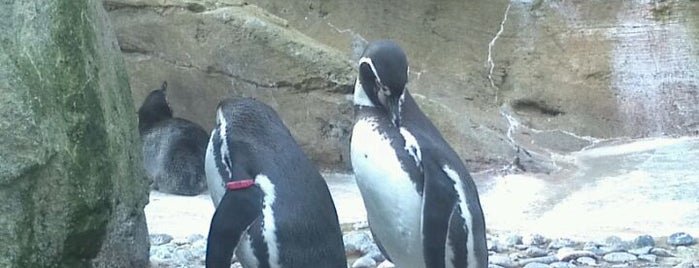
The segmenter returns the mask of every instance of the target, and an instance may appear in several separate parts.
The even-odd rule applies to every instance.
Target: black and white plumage
[[[167,83],[163,82],[161,88],[151,91],[139,109],[139,132],[142,139],[143,161],[147,177],[152,181],[152,187],[162,192],[181,195],[196,195],[206,190],[204,163],[205,153],[209,137],[207,132],[199,125],[188,120],[174,117],[166,99]]]
[[[408,63],[404,52],[395,42],[385,40],[372,43],[365,50],[359,62],[359,73],[354,92],[356,119],[351,138],[351,160],[356,179],[367,210],[370,229],[385,256],[399,267],[430,268],[453,267],[488,267],[485,228],[485,223],[476,187],[462,161],[433,124],[422,112],[406,88],[408,73]]]
[[[346,261],[341,232],[335,207],[323,177],[303,152],[277,114],[271,107],[249,98],[223,100],[217,107],[217,126],[212,132],[207,150],[206,163],[207,180],[216,210],[211,222],[208,238],[206,261],[206,267],[230,267],[230,261],[234,251],[244,268],[262,267],[271,268],[315,267],[346,268]],[[227,183],[247,181],[255,181],[249,188],[231,190],[224,187]]]

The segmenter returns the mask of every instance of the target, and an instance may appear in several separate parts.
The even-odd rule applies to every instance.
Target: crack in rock
[[[293,82],[284,80],[268,83],[252,80],[212,66],[208,66],[204,68],[188,63],[181,63],[176,60],[167,58],[159,55],[151,51],[133,46],[122,46],[121,51],[126,54],[135,54],[142,55],[160,60],[176,67],[186,69],[191,69],[210,75],[218,75],[227,77],[260,88],[291,88],[300,93],[305,93],[326,88],[338,89],[331,91],[346,94],[352,90],[351,86],[338,84],[321,77],[308,77],[298,82]]]
[[[201,13],[201,12],[213,10],[225,7],[239,7],[247,5],[247,3],[240,1],[224,1],[216,2],[216,4],[203,4],[194,2],[176,1],[167,1],[161,4],[157,3],[151,3],[134,1],[114,0],[105,0],[103,3],[104,9],[110,12],[115,10],[130,9],[146,9],[146,8],[163,10],[173,8],[179,8],[188,10],[195,13]]]
[[[488,79],[490,83],[491,87],[495,88],[496,92],[495,93],[495,103],[497,104],[498,100],[499,88],[495,83],[493,77],[493,72],[495,68],[495,64],[493,58],[493,53],[492,51],[496,41],[504,31],[504,27],[507,20],[511,4],[508,4],[503,15],[503,19],[500,24],[500,28],[488,45],[487,62],[489,66]]]

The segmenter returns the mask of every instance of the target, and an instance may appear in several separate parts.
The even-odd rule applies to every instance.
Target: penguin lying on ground
[[[212,132],[206,154],[206,173],[210,191],[216,210],[211,222],[207,246],[206,267],[229,267],[234,250],[243,267],[298,268],[312,267],[347,268],[341,231],[335,207],[325,181],[319,172],[305,155],[275,111],[267,105],[249,98],[223,100],[217,107],[217,126]]]
[[[199,194],[206,189],[204,165],[205,152],[208,140],[208,133],[200,126],[190,121],[179,118],[174,118],[166,99],[167,82],[163,82],[161,88],[153,91],[147,96],[139,110],[139,131],[143,144],[143,161],[147,177],[152,181],[154,189],[167,193],[190,196]]]
[[[488,259],[484,218],[476,187],[463,163],[432,123],[422,112],[406,88],[408,73],[408,63],[404,52],[395,42],[385,40],[372,43],[365,50],[359,62],[359,72],[354,91],[356,119],[351,138],[351,161],[358,185],[367,210],[369,225],[377,243],[386,257],[400,268],[488,267]]]

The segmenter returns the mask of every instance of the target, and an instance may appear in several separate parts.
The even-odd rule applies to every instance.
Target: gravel
[[[610,237],[602,241],[577,241],[566,238],[549,239],[540,235],[519,236],[510,234],[502,237],[490,236],[488,240],[496,244],[500,253],[491,252],[488,268],[511,268],[602,267],[676,267],[699,268],[699,257],[687,253],[699,252],[699,247],[695,241],[687,246],[689,234],[675,233],[667,238],[667,247],[656,246],[660,244],[665,245],[665,239],[641,236],[629,241],[616,237]],[[206,252],[206,238],[200,234],[175,239],[167,234],[151,234],[150,238],[151,242],[151,267],[155,268],[204,267]],[[354,268],[389,268],[394,266],[384,258],[375,244],[370,233],[364,229],[347,232],[344,237],[346,253],[352,261],[347,265]],[[234,262],[231,268],[241,268],[240,263]],[[680,243],[671,244],[670,240]]]

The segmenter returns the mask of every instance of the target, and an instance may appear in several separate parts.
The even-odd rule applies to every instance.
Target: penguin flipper
[[[207,268],[226,268],[230,267],[233,253],[243,233],[249,226],[256,219],[261,215],[262,209],[263,192],[259,188],[259,186],[255,185],[249,188],[233,191],[226,191],[213,216],[207,240],[206,265]]]
[[[450,217],[455,205],[456,196],[453,190],[453,184],[448,177],[437,163],[433,161],[422,161],[425,177],[423,195],[422,220],[423,248],[424,259],[426,267],[437,268],[445,267],[445,259],[447,235],[449,229]]]

